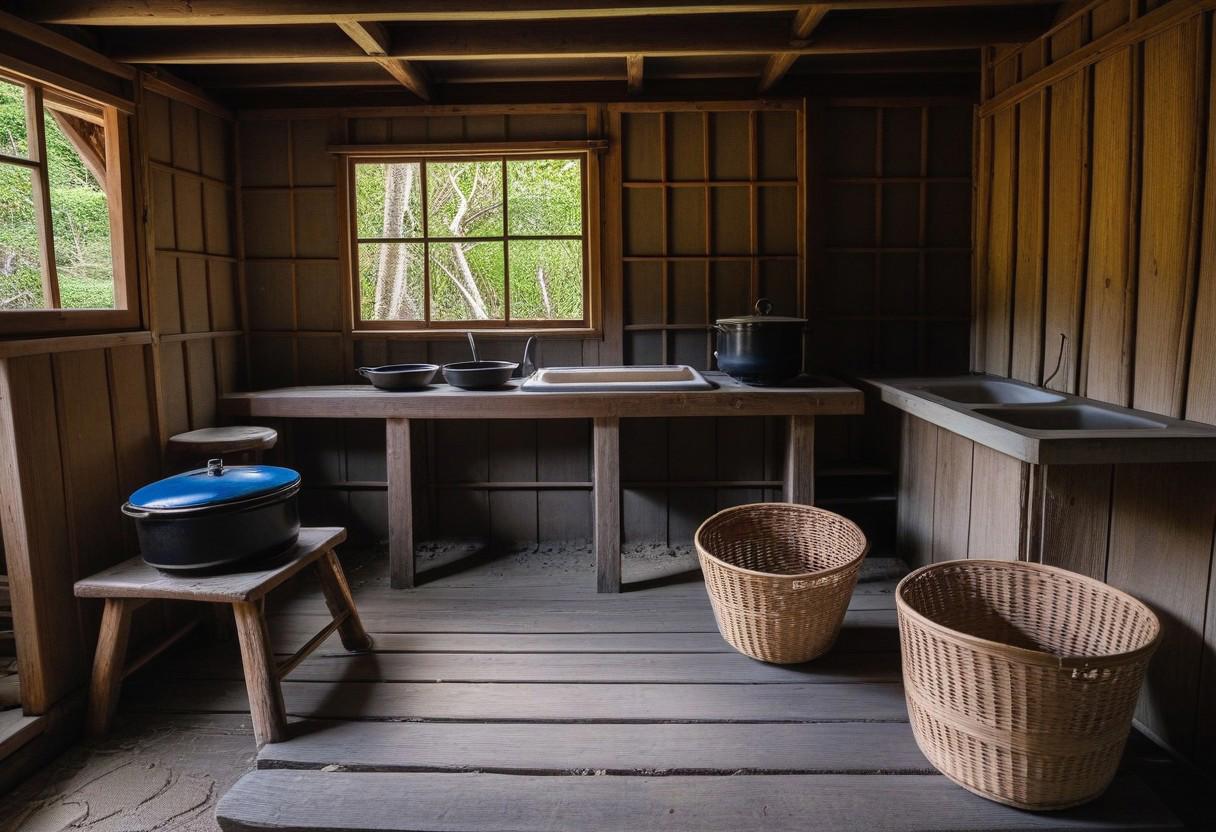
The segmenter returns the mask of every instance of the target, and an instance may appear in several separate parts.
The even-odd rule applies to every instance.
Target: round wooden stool
[[[277,432],[271,428],[256,426],[226,426],[203,428],[174,435],[168,440],[167,448],[171,458],[185,462],[193,463],[223,456],[247,455],[254,461],[260,458],[261,452],[274,447],[277,441]]]

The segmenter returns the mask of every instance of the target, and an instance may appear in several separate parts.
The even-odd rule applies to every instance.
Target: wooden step
[[[606,832],[649,829],[658,832],[736,832],[753,829],[771,832],[910,830],[1041,830],[1172,829],[1179,824],[1136,777],[1121,777],[1100,801],[1066,812],[1036,814],[1015,810],[975,796],[937,775],[756,775],[718,776],[533,776],[475,773],[465,774],[258,770],[243,777],[218,804],[215,816],[224,832],[351,830],[386,832]]]
[[[908,723],[712,724],[403,723],[317,722],[292,723],[287,741],[265,745],[258,755],[258,768],[320,769],[330,765],[359,771],[476,771],[508,773],[710,774],[759,773],[931,773],[935,772],[918,749]]]

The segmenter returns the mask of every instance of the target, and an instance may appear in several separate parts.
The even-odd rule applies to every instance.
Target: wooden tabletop
[[[419,391],[395,392],[379,390],[367,384],[281,388],[248,393],[231,394],[223,398],[223,409],[232,415],[249,417],[474,419],[714,416],[801,416],[862,414],[865,400],[860,390],[829,380],[810,380],[806,386],[774,387],[749,387],[721,373],[705,372],[704,376],[718,387],[705,391],[581,392],[521,392],[518,379],[504,389],[468,391],[440,383]]]
[[[165,573],[145,563],[137,556],[75,583],[75,594],[79,597],[106,598],[160,598],[227,603],[256,600],[287,580],[317,559],[322,554],[345,540],[347,531],[339,527],[301,528],[298,541],[290,551],[275,559],[269,567],[256,569],[262,561],[249,561],[251,571],[201,575]]]

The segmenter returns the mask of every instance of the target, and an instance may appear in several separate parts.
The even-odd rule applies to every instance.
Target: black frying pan
[[[447,364],[443,366],[443,375],[446,381],[453,386],[465,389],[482,389],[502,387],[506,385],[519,365],[515,362],[499,361],[470,361]]]
[[[358,374],[368,379],[376,388],[393,391],[415,390],[424,388],[430,384],[439,368],[432,364],[398,364],[375,367],[361,367],[356,370]]]
[[[503,361],[487,361],[479,360],[475,340],[472,332],[465,333],[473,356],[473,361],[449,363],[443,366],[443,374],[446,381],[453,386],[465,389],[486,389],[502,387],[506,385],[518,367],[519,363]]]

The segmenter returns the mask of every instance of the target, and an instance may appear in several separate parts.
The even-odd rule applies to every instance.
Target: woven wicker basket
[[[1126,741],[1144,672],[1161,636],[1155,613],[1136,599],[1101,582],[1062,569],[1020,562],[959,559],[926,566],[904,577],[896,590],[905,690],[910,719],[920,749],[945,776],[974,793],[1021,809],[1052,810],[1078,805],[1101,795],[1113,777]]]
[[[759,660],[776,663],[797,663],[807,661],[829,650],[836,639],[867,548],[866,537],[854,523],[832,512],[808,506],[784,503],[766,503],[737,506],[720,512],[706,520],[696,532],[695,543],[717,624],[723,637],[740,652]]]

